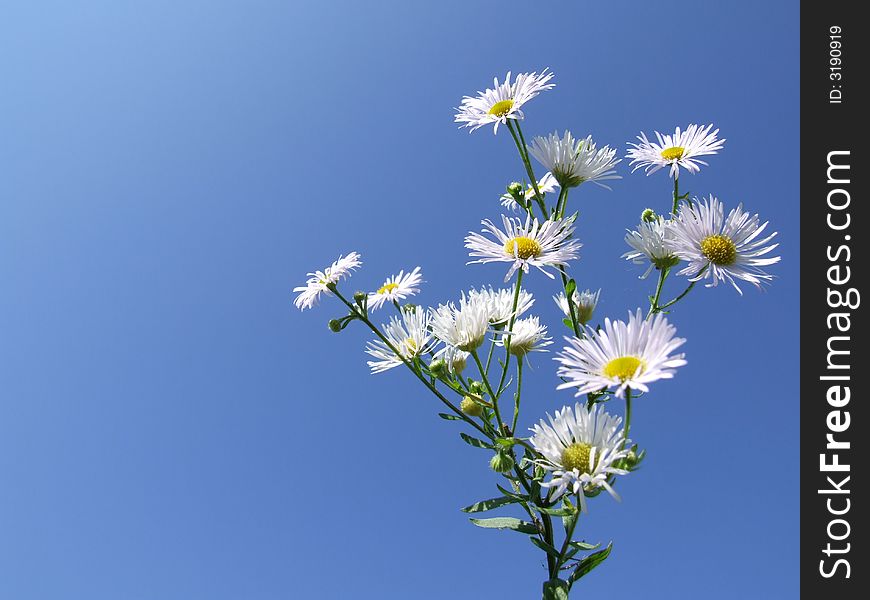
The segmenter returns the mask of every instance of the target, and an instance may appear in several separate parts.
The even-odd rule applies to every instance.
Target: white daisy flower
[[[388,278],[382,286],[375,292],[369,294],[368,301],[368,308],[375,310],[381,307],[384,303],[402,300],[419,292],[419,286],[422,282],[422,277],[420,273],[420,267],[416,267],[412,272],[405,274],[403,270],[397,275]]]
[[[434,336],[448,344],[466,352],[471,352],[481,345],[489,328],[489,308],[486,299],[480,296],[467,296],[463,294],[458,308],[452,303],[441,305],[432,311],[431,326]]]
[[[570,343],[555,359],[561,363],[557,374],[565,380],[557,389],[576,388],[575,396],[616,386],[616,397],[623,397],[627,388],[647,392],[647,384],[660,379],[672,378],[676,367],[685,365],[684,354],[670,354],[684,343],[686,339],[674,337],[676,330],[661,313],[656,315],[651,320],[646,321],[639,308],[635,314],[629,313],[629,322],[605,320],[603,330],[597,330],[587,327],[587,336],[581,339],[573,337],[565,339]]]
[[[648,267],[640,277],[642,279],[648,277],[654,267],[659,270],[676,265],[679,261],[674,252],[670,237],[671,221],[659,218],[641,222],[635,230],[628,230],[624,241],[633,249],[621,256],[637,265],[644,265]]]
[[[448,372],[455,374],[460,374],[465,368],[470,354],[453,346],[447,345],[435,354],[434,358],[444,360],[447,365]]]
[[[529,152],[546,168],[550,171],[562,187],[575,187],[586,181],[590,181],[610,190],[607,185],[599,183],[604,180],[621,179],[613,168],[622,160],[616,158],[616,151],[608,146],[598,149],[590,136],[577,141],[568,130],[561,139],[556,132],[546,137],[535,137],[529,147]]]
[[[553,88],[555,84],[549,83],[554,75],[545,68],[539,75],[535,72],[518,74],[512,83],[510,71],[502,84],[494,77],[494,88],[481,92],[475,97],[464,96],[455,116],[455,122],[464,124],[459,127],[469,127],[471,131],[488,124],[494,124],[494,133],[497,133],[498,125],[507,123],[507,119],[523,119],[524,115],[521,109],[523,105],[543,91]]]
[[[432,334],[429,329],[430,317],[428,311],[417,309],[402,311],[401,319],[396,316],[392,316],[389,323],[383,327],[384,335],[401,355],[397,355],[386,343],[379,339],[367,343],[366,352],[379,360],[367,362],[373,373],[379,373],[403,364],[403,359],[410,360],[430,350]]]
[[[490,325],[501,325],[507,323],[514,314],[518,317],[527,311],[533,305],[534,301],[532,294],[523,289],[520,290],[517,303],[517,308],[515,314],[513,310],[514,290],[510,289],[502,289],[496,290],[491,287],[485,288],[483,287],[479,290],[470,290],[469,297],[479,296],[483,298],[487,304]]]
[[[553,192],[560,187],[552,173],[548,172],[538,182],[538,191],[543,195]],[[509,193],[505,193],[500,197],[501,205],[513,211],[517,210],[519,205],[513,196]],[[530,184],[524,193],[524,199],[527,205],[535,196],[535,190]],[[521,184],[511,184],[519,186]]]
[[[530,352],[535,351],[543,351],[544,347],[552,344],[551,338],[547,336],[547,326],[540,324],[538,316],[533,316],[515,321],[510,336],[510,354],[521,358]],[[505,330],[497,342],[497,345],[504,346],[508,337]]]
[[[345,257],[341,256],[330,266],[321,271],[310,272],[306,285],[294,288],[293,292],[300,292],[294,302],[295,306],[301,310],[312,307],[317,304],[321,293],[331,294],[328,286],[335,284],[347,276],[362,264],[360,255],[356,252],[352,252]]]
[[[560,498],[566,491],[578,495],[582,512],[588,512],[585,495],[601,487],[617,500],[621,499],[607,481],[610,475],[624,475],[629,472],[614,465],[629,454],[630,442],[623,440],[622,421],[621,417],[611,415],[603,410],[599,403],[588,409],[585,404],[578,402],[574,407],[566,406],[553,417],[547,415],[547,422],[542,420],[530,429],[534,433],[529,442],[544,458],[534,462],[552,473],[552,478],[540,485],[551,489],[550,501]]]
[[[574,303],[574,307],[575,315],[580,323],[584,325],[590,321],[599,300],[601,291],[600,289],[595,292],[587,289],[582,292],[575,290],[572,296]],[[566,317],[570,317],[570,309],[567,298],[563,291],[558,294],[559,295],[552,297]]]
[[[529,270],[529,265],[535,266],[552,279],[554,276],[542,267],[549,266],[558,267],[578,257],[577,251],[583,245],[570,238],[574,230],[568,219],[558,220],[547,220],[542,224],[528,216],[524,224],[521,219],[502,216],[504,231],[500,230],[489,220],[481,221],[484,226],[483,232],[493,234],[495,241],[472,231],[465,239],[465,247],[470,249],[469,256],[481,257],[466,264],[497,262],[508,262],[512,264],[503,281],[507,282],[518,268],[527,274]]]
[[[670,177],[679,177],[679,166],[692,173],[698,173],[701,164],[707,167],[707,163],[696,157],[715,154],[723,147],[725,139],[717,139],[718,129],[711,132],[712,124],[705,127],[692,124],[683,132],[678,126],[673,135],[663,135],[656,131],[657,142],[650,141],[643,132],[637,137],[639,144],[629,143],[630,148],[626,156],[632,159],[630,165],[635,165],[631,172],[643,167],[648,175],[670,165]]]
[[[779,257],[763,257],[779,245],[768,244],[777,233],[760,238],[768,223],[759,224],[759,216],[750,214],[744,211],[741,204],[725,217],[722,203],[711,195],[707,200],[695,202],[692,206],[683,206],[672,227],[674,253],[680,258],[688,262],[687,266],[677,274],[689,276],[691,281],[711,279],[707,287],[715,286],[721,281],[730,283],[742,294],[735,280],[743,280],[760,288],[762,283],[773,278],[761,268],[781,261]]]

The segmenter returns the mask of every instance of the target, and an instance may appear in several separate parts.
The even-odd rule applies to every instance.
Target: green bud
[[[521,183],[517,182],[513,182],[507,186],[507,192],[512,196],[516,197],[523,194],[523,187]]]
[[[328,326],[331,331],[337,333],[342,330],[342,324],[339,320],[333,319],[328,322]]]
[[[662,270],[666,268],[670,268],[678,264],[680,261],[678,257],[672,255],[664,257],[658,258],[653,258],[652,261],[657,270]]]
[[[647,208],[642,211],[641,217],[642,222],[650,222],[655,221],[659,217],[652,208]]]
[[[439,378],[447,373],[447,365],[445,361],[441,359],[434,359],[429,365],[429,370],[432,375]]]
[[[367,298],[368,297],[366,293],[361,291],[358,291],[354,293],[353,297],[354,301],[361,305]]]
[[[483,413],[483,408],[475,399],[470,396],[466,395],[461,402],[460,406],[460,410],[464,413],[470,416],[477,417],[481,416]]]
[[[486,390],[486,388],[483,382],[474,380],[470,382],[469,387],[469,391],[473,393],[478,395],[482,395]]]
[[[514,466],[514,460],[509,454],[499,451],[494,455],[490,461],[490,467],[495,471],[499,473],[508,473]]]

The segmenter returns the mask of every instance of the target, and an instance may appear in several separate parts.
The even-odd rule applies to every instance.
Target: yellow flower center
[[[632,356],[626,356],[613,359],[604,366],[603,372],[606,377],[611,378],[619,378],[622,382],[635,375],[639,368],[643,371],[646,367],[645,363],[642,359]]]
[[[391,283],[387,283],[379,288],[377,291],[377,294],[385,294],[391,292],[399,287],[397,283]]]
[[[540,244],[531,238],[522,236],[509,239],[505,244],[504,249],[509,256],[515,256],[521,259],[526,260],[530,258],[539,256],[542,251]]]
[[[561,457],[562,467],[568,471],[576,469],[582,473],[591,474],[590,464],[591,446],[585,443],[578,442],[572,444],[564,449]]]
[[[507,99],[495,103],[488,112],[492,115],[498,117],[504,117],[509,113],[513,106],[513,99]]]
[[[737,252],[735,243],[727,236],[719,234],[715,234],[707,237],[701,241],[700,246],[703,255],[716,265],[732,265],[735,261]]]
[[[416,355],[419,349],[416,341],[412,338],[407,338],[404,343],[408,352],[412,355]]]
[[[669,161],[679,159],[683,156],[685,149],[684,147],[676,146],[665,149],[661,151],[661,155],[664,159]]]

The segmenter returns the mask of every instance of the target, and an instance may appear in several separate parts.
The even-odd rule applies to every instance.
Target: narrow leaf
[[[454,415],[446,413],[438,413],[439,417],[445,420],[462,420],[462,418],[456,415]]]
[[[553,516],[561,517],[570,516],[574,515],[574,510],[566,507],[558,508],[540,507],[542,506],[535,505],[533,508],[539,512]]]
[[[602,544],[590,544],[586,542],[582,541],[571,541],[569,544],[581,550],[593,550],[599,547]]]
[[[499,438],[495,440],[497,445],[507,449],[513,447],[517,442],[516,438],[510,437],[512,438]]]
[[[510,491],[504,488],[500,485],[496,483],[496,486],[501,492],[507,496],[514,498],[521,502],[526,500],[526,497],[518,494],[515,492]]]
[[[605,549],[598,551],[583,558],[569,578],[568,582],[572,584],[587,574],[596,567],[608,557],[612,548],[612,541]]]
[[[486,443],[463,432],[459,434],[463,440],[470,445],[474,447],[488,449],[492,449],[495,447]]]
[[[538,529],[533,523],[522,521],[520,519],[509,517],[494,517],[496,518],[478,519],[471,518],[470,521],[478,527],[498,529],[507,529],[529,534],[538,534]]]
[[[558,550],[554,547],[548,543],[543,541],[537,537],[533,536],[529,538],[532,543],[552,556],[558,559],[560,558],[560,554]]]
[[[576,289],[576,282],[572,277],[567,283],[565,287],[566,297],[570,299]]]
[[[514,503],[521,502],[518,498],[504,496],[506,497],[501,497],[480,501],[461,509],[462,512],[471,513],[481,512],[491,510],[498,507]]]

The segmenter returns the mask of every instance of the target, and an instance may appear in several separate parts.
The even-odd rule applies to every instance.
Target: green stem
[[[580,505],[579,497],[575,497],[576,502],[575,507],[577,511],[570,523],[563,543],[559,553],[559,558],[557,562],[557,573],[561,568],[565,561],[564,557],[567,551],[575,530],[577,522],[579,521],[580,513],[579,511]]]
[[[487,376],[483,365],[479,357],[477,350],[476,349],[471,352],[482,378],[482,380],[491,398],[494,412],[497,420],[496,427],[496,431],[500,430],[502,421],[501,418],[498,403],[498,397],[494,393]]]
[[[516,320],[516,315],[524,270],[520,268],[517,272],[517,279],[515,287],[511,314],[508,326],[503,335],[503,343],[505,347],[505,360],[498,388],[499,396],[502,392],[510,362],[510,345],[513,327]]]
[[[424,377],[420,370],[415,368],[412,363],[408,361],[366,316],[360,313],[355,306],[346,300],[338,291],[336,287],[330,287],[331,291],[364,323],[371,329],[404,364],[436,397],[452,411],[470,425],[486,436],[491,437],[487,431],[466,415],[456,406],[443,396],[437,388]]]
[[[560,189],[559,198],[558,198],[556,207],[554,213],[554,219],[561,219],[566,207],[567,203],[568,187],[564,187]]]
[[[689,285],[681,294],[672,300],[663,305],[659,307],[659,310],[663,310],[675,304],[681,300],[692,290],[696,283],[697,282],[693,281]]]
[[[514,412],[511,430],[512,435],[516,430],[520,406],[520,401],[522,385],[523,361],[521,356],[517,356],[517,386],[516,390]]]
[[[516,123],[516,131],[515,131],[511,120],[508,119],[507,126],[513,138],[519,152],[528,176],[531,181],[531,185],[535,194],[535,199],[543,215],[544,220],[549,219],[543,197],[538,187],[538,183],[528,155],[527,147],[518,120]]]
[[[491,361],[496,344],[495,343],[495,336],[491,341],[490,346],[488,351],[487,360],[485,366],[485,371],[487,374],[490,367]],[[501,331],[499,330],[503,327],[498,324],[495,328],[496,332]]]
[[[678,174],[674,179],[673,202],[672,215],[676,216],[678,211],[679,197],[679,191]]]
[[[661,310],[659,302],[663,287],[663,285],[669,273],[670,267],[663,267],[660,272],[655,295],[651,303],[650,309],[646,318],[648,321],[653,315]]]
[[[624,449],[626,443],[628,439],[629,434],[631,425],[632,409],[632,405],[631,388],[626,388],[626,399],[625,422],[624,433],[622,445],[621,449]]]

